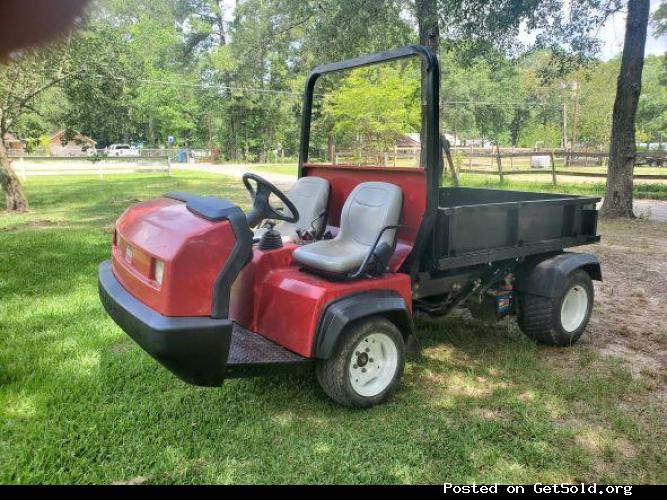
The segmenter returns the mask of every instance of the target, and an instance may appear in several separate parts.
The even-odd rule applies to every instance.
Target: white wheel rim
[[[380,394],[390,385],[395,376],[398,366],[398,351],[396,346],[388,335],[381,333],[372,333],[361,340],[353,350],[349,363],[349,373],[351,385],[354,391],[362,397],[371,397]]]
[[[563,299],[561,310],[561,323],[564,330],[569,333],[576,331],[581,325],[585,319],[588,311],[588,294],[585,288],[580,285],[576,285],[568,290]]]

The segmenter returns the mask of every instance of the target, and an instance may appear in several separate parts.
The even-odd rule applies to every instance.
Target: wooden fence
[[[559,176],[607,178],[606,168],[608,161],[608,153],[600,151],[553,149],[541,149],[457,146],[445,151],[446,170],[458,182],[459,173],[478,175],[497,175],[502,182],[506,176],[519,175],[527,175],[550,176],[552,184],[557,184]],[[393,151],[380,154],[367,154],[360,152],[336,152],[335,163],[348,163],[360,165],[369,164],[392,166],[415,166],[419,164],[420,148],[400,148],[396,147]],[[636,159],[643,164],[649,161],[660,161],[663,167],[667,167],[667,154],[663,152],[637,153]],[[663,169],[665,173],[643,173],[636,169],[634,177],[640,179],[662,181],[667,179],[667,168]]]
[[[517,175],[549,175],[553,184],[557,184],[558,176],[566,176],[600,178],[607,178],[606,172],[608,156],[607,152],[562,150],[520,151],[502,150],[498,147],[493,150],[471,152],[456,148],[451,148],[455,155],[454,166],[456,174],[461,173],[483,175],[497,175],[502,182],[506,176]],[[667,167],[665,173],[643,173],[635,170],[634,179],[640,179],[662,181],[667,179]],[[658,156],[650,153],[637,153],[636,160],[642,160],[659,158],[667,166],[667,161],[664,154]],[[478,163],[480,158],[489,161],[486,165]],[[535,161],[536,158],[547,161]],[[603,170],[597,172],[595,168]]]

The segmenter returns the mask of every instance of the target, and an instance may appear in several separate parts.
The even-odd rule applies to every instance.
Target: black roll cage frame
[[[426,171],[427,181],[427,193],[426,208],[412,252],[403,267],[415,280],[419,267],[419,257],[431,235],[438,206],[442,172],[442,153],[439,130],[439,111],[440,69],[437,57],[430,48],[420,45],[410,45],[401,48],[319,66],[310,73],[306,81],[303,105],[298,167],[298,178],[304,176],[304,165],[308,162],[313,100],[315,84],[320,77],[326,74],[418,56],[422,61],[425,72],[422,88],[422,123],[425,130],[425,159],[423,167]]]

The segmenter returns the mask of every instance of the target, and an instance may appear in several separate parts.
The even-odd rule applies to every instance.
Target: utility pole
[[[576,148],[577,131],[577,125],[578,103],[578,82],[576,81],[572,83],[573,91],[573,106],[572,129],[572,144],[571,146],[573,149]]]
[[[563,100],[562,119],[563,124],[562,137],[562,147],[564,150],[567,149],[567,105],[565,99]]]
[[[209,111],[208,118],[208,136],[209,134],[208,146],[209,150],[211,150],[213,146],[212,139],[212,119],[211,114]]]

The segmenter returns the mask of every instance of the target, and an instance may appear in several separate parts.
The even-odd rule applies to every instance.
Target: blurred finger
[[[6,60],[12,53],[21,49],[38,46],[45,42],[69,31],[76,20],[81,14],[88,0],[1,0],[0,5],[0,60]]]

